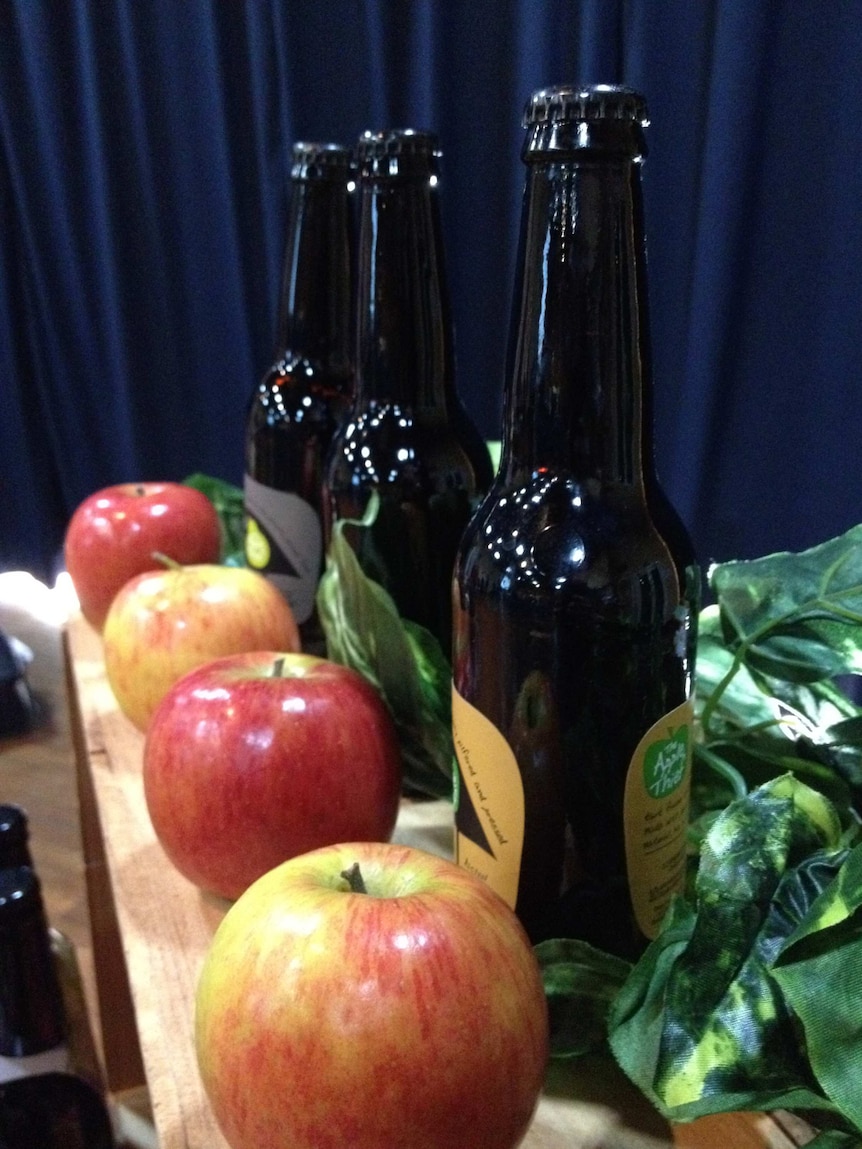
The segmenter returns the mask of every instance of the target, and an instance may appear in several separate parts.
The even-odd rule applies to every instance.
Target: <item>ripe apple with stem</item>
[[[378,1149],[384,1147],[427,1149],[513,1149],[527,1132],[543,1083],[549,1048],[547,1008],[537,958],[515,914],[490,888],[449,861],[405,845],[354,842],[320,849],[288,861],[256,880],[227,912],[207,953],[197,989],[195,1039],[202,1082],[227,1141],[233,1149]]]
[[[401,755],[395,724],[379,692],[355,670],[311,654],[258,651],[219,658],[186,674],[170,688],[149,723],[143,757],[144,793],[154,830],[170,860],[193,884],[234,900],[258,877],[284,860],[322,846],[355,839],[388,841],[396,824],[401,790]]]
[[[207,496],[193,487],[177,482],[143,482],[118,484],[104,488],[87,497],[75,510],[67,527],[64,543],[64,561],[78,598],[82,613],[94,628],[101,630],[113,598],[127,581],[145,571],[158,569],[160,564],[154,553],[162,553],[181,564],[216,563],[220,555],[220,525],[216,508]]]
[[[156,708],[175,681],[194,668],[224,655],[257,650],[300,651],[299,629],[287,601],[264,576],[252,569],[211,564],[179,565],[164,559],[166,565],[160,570],[139,574],[124,585],[113,600],[104,624],[103,637],[106,676],[122,712],[141,730],[145,731]]]

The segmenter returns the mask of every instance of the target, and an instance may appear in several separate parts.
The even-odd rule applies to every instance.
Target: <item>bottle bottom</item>
[[[0,1144],[5,1149],[117,1149],[110,1118],[104,1102],[95,1089],[82,1079],[70,1074],[58,1073],[45,1073],[8,1082],[0,1086]]]

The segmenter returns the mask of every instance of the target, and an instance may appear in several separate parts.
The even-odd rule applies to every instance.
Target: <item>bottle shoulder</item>
[[[514,482],[498,475],[463,536],[456,572],[462,587],[473,585],[485,592],[540,601],[552,599],[557,606],[570,602],[612,612],[643,598],[645,586],[673,610],[686,596],[683,573],[689,556],[676,552],[674,540],[666,537],[641,488],[624,485],[600,485],[591,481],[581,482],[564,473],[537,471]]]
[[[363,405],[354,404],[342,421],[334,438],[330,471],[335,482],[352,474],[364,483],[385,483],[401,476],[434,481],[440,480],[455,486],[464,486],[483,492],[488,488],[491,476],[490,456],[478,433],[471,437],[460,422],[449,418],[446,411],[414,409],[395,402],[374,402]]]
[[[350,402],[351,377],[349,373],[328,371],[306,360],[297,358],[289,359],[285,358],[277,362],[269,369],[253,392],[248,405],[247,420],[252,429],[266,425],[311,423],[316,424],[327,423],[342,416],[346,411]]]

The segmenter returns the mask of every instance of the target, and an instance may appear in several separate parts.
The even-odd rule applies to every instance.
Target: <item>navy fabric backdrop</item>
[[[54,573],[68,516],[81,499],[100,486],[133,478],[179,478],[198,470],[240,482],[243,415],[248,396],[271,356],[282,252],[290,143],[299,137],[353,141],[363,129],[402,125],[435,129],[443,144],[443,213],[455,317],[460,390],[484,434],[497,438],[523,171],[520,159],[522,105],[533,88],[563,81],[626,82],[645,91],[652,115],[645,180],[656,384],[657,445],[663,482],[690,527],[704,561],[805,547],[862,521],[857,442],[862,424],[859,360],[862,329],[862,1],[839,0],[251,0],[2,0],[0,27],[0,568],[25,567],[46,578]]]

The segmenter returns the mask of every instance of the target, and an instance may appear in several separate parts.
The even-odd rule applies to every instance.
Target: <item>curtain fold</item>
[[[674,442],[668,468],[678,476],[677,499],[680,512],[688,521],[696,518],[708,490],[714,429],[721,425],[729,397],[722,384],[734,346],[734,332],[740,330],[749,301],[745,297],[750,251],[750,222],[761,184],[762,142],[764,138],[763,105],[754,95],[760,91],[773,37],[774,4],[767,0],[754,11],[728,5],[717,12],[707,70],[703,124],[707,127],[700,158],[694,227],[691,243],[690,305],[683,376],[686,381],[686,401],[694,401],[701,413]]]
[[[438,131],[443,147],[443,223],[455,323],[459,389],[485,435],[497,437],[523,179],[520,114],[531,89],[560,81],[627,82],[645,91],[652,115],[645,185],[655,368],[657,456],[664,484],[688,523],[704,561],[805,547],[862,520],[853,447],[862,416],[858,369],[862,288],[862,78],[862,4],[846,0],[816,6],[798,0],[472,0],[341,0],[337,6],[310,0],[76,0],[7,0],[0,8],[0,569],[23,567],[50,578],[57,567],[67,518],[82,498],[102,485],[132,478],[180,478],[197,469],[240,482],[244,410],[253,387],[272,355],[281,270],[290,146],[299,137],[353,142],[363,129],[410,125]]]

